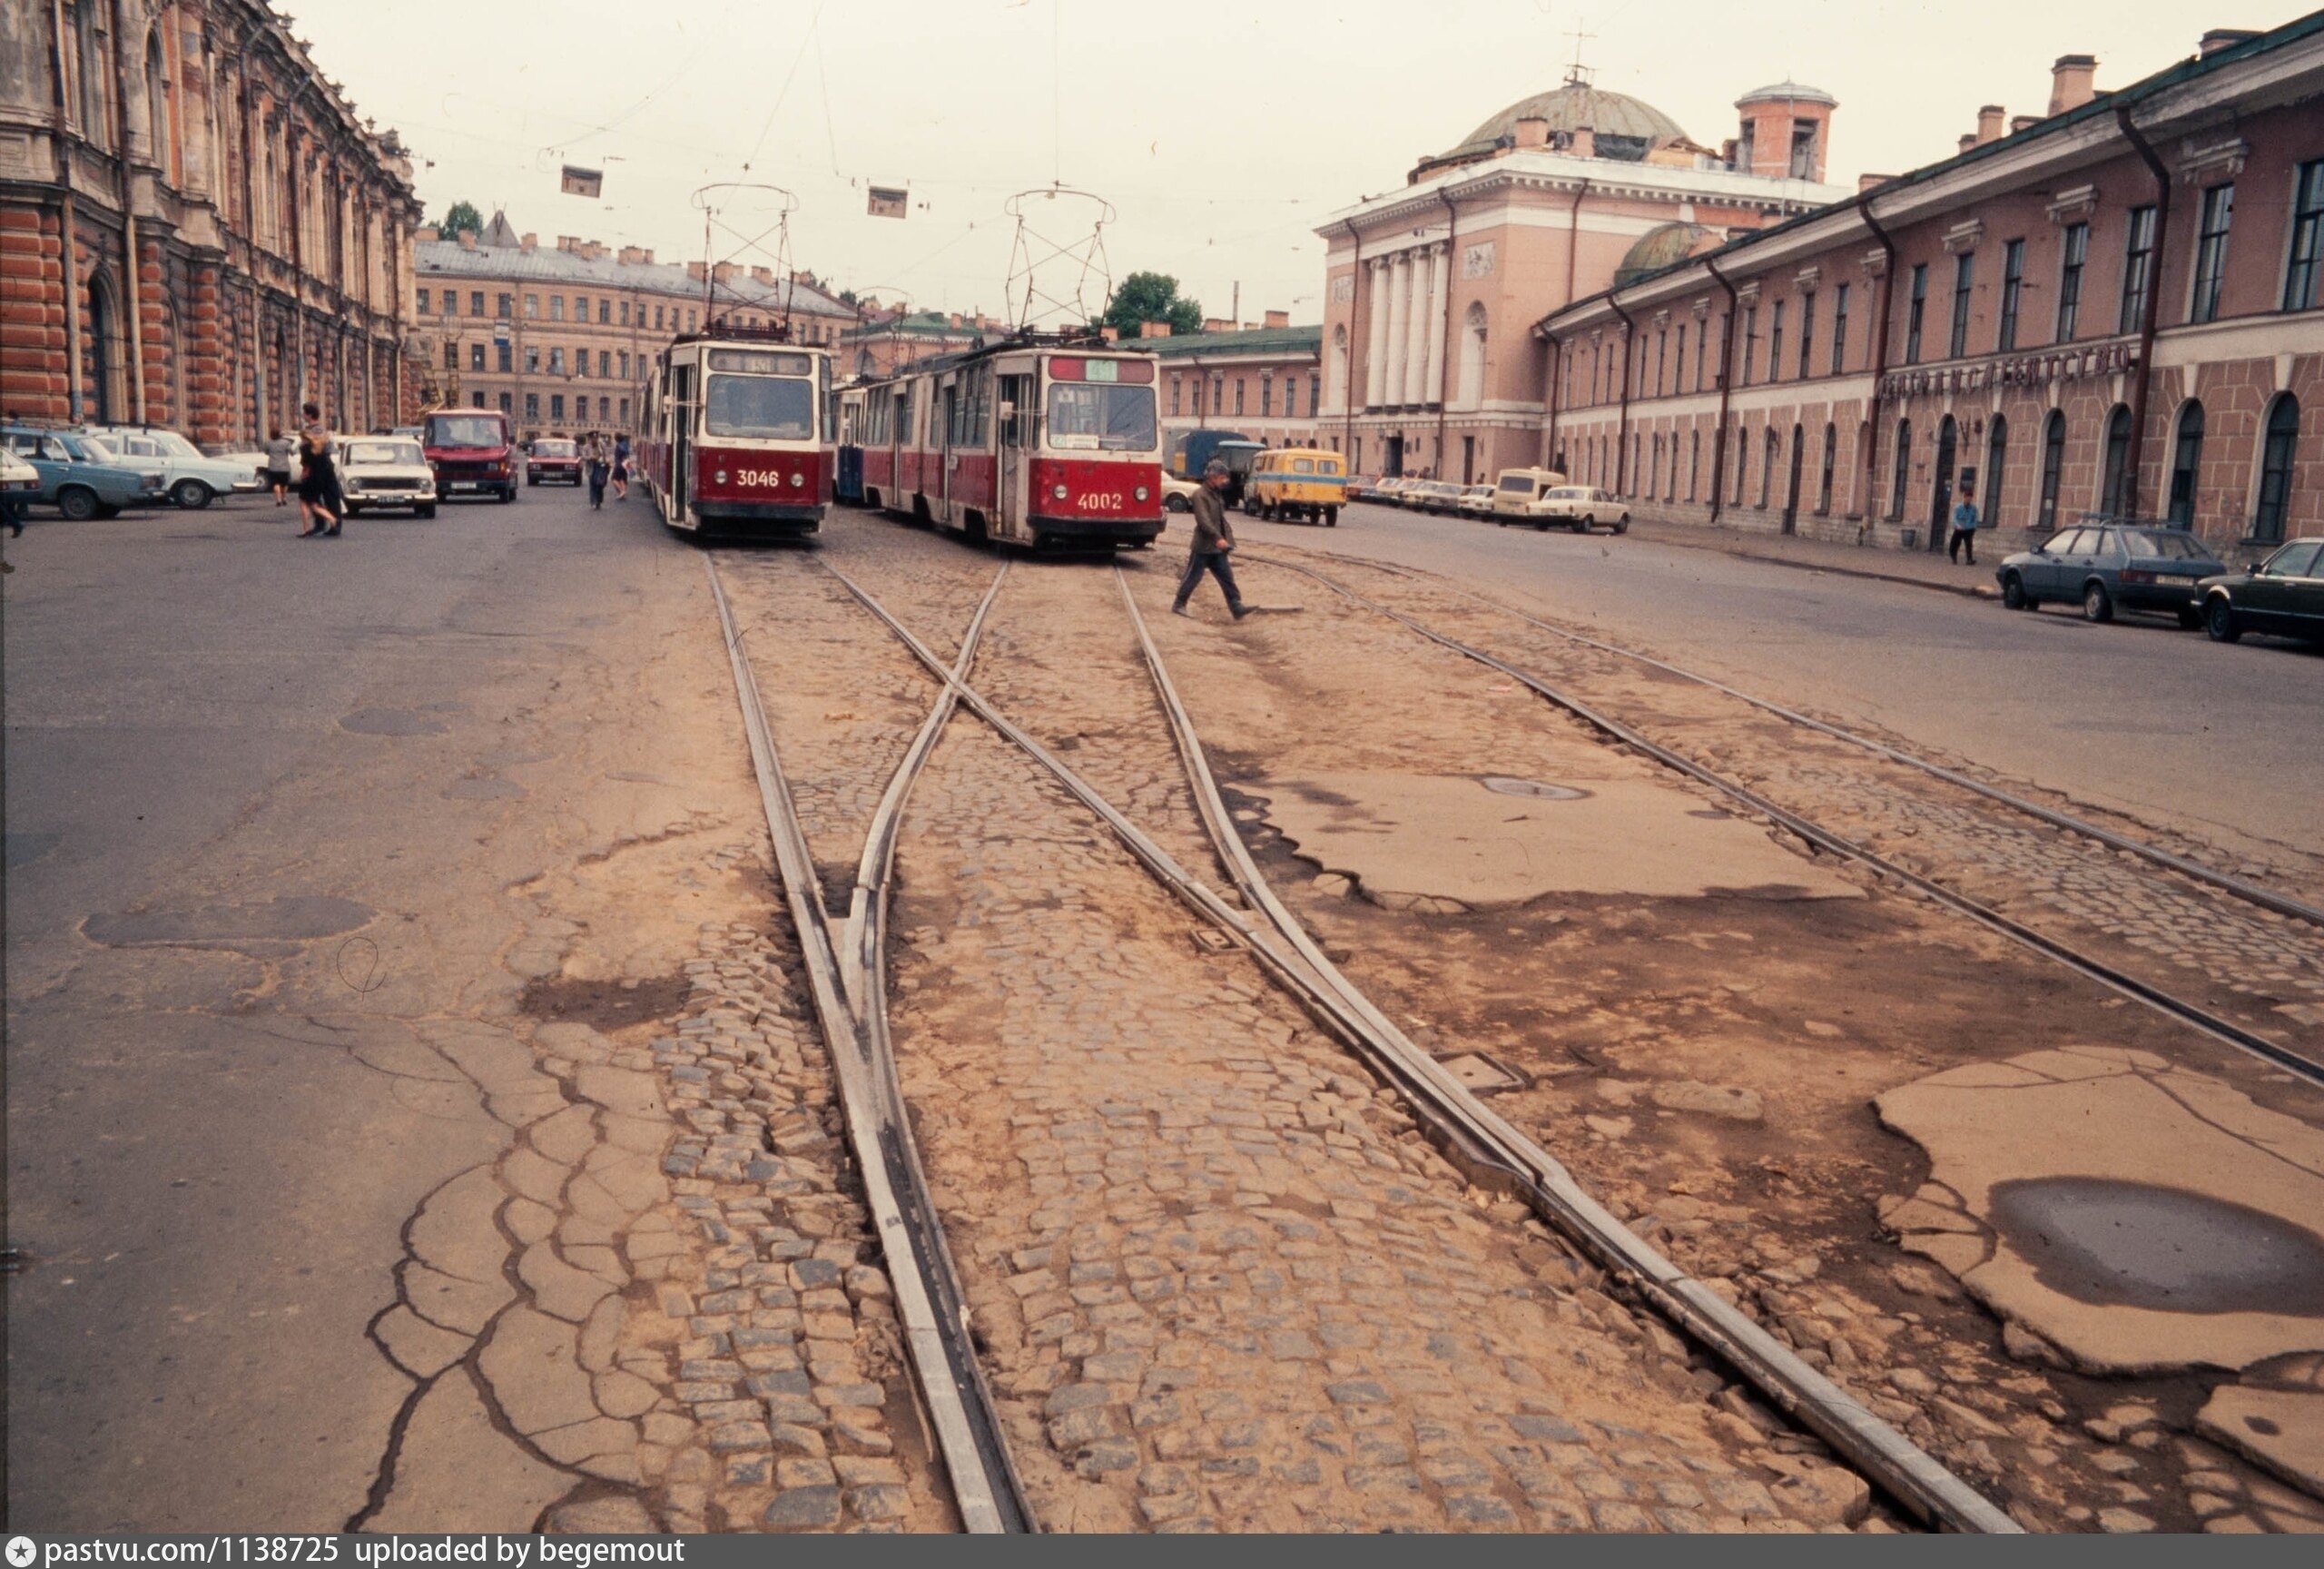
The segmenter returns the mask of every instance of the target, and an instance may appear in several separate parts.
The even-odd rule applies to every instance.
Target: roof
[[[1124,340],[1118,346],[1150,351],[1164,359],[1181,358],[1204,354],[1310,354],[1320,355],[1323,330],[1321,324]]]
[[[993,324],[980,326],[966,322],[953,323],[944,312],[928,311],[881,321],[866,321],[842,333],[843,338],[874,339],[894,334],[952,338],[971,338],[1003,334],[1008,331],[1005,327]]]
[[[1521,99],[1485,120],[1455,147],[1423,162],[1423,165],[1483,156],[1506,139],[1513,141],[1519,120],[1544,119],[1552,131],[1594,130],[1600,156],[1638,160],[1655,148],[1688,140],[1685,133],[1667,113],[1635,97],[1571,81],[1556,88]]]
[[[1777,100],[1810,103],[1836,108],[1838,101],[1834,95],[1822,89],[1800,84],[1787,78],[1783,81],[1755,89],[1740,96],[1735,101],[1738,107],[1756,102]]]
[[[1611,294],[1668,276],[1706,261],[1725,261],[1819,222],[1830,221],[1857,208],[2017,150],[2101,117],[2111,118],[2167,91],[2236,64],[2324,34],[2324,11],[2319,11],[2207,55],[2191,56],[2122,89],[2100,94],[2076,108],[2045,117],[2027,127],[1882,183],[1848,202],[1833,203],[1738,237],[1721,246],[1557,308],[1536,321],[1535,333],[1546,336],[1550,321],[1605,301]]]
[[[617,252],[607,251],[593,260],[576,252],[537,247],[528,251],[517,244],[487,244],[481,237],[473,250],[452,239],[420,242],[415,248],[416,274],[422,282],[434,276],[600,285],[701,298],[704,283],[679,264],[619,262]],[[854,309],[811,284],[764,283],[739,271],[715,287],[719,304],[741,303],[780,312],[788,300],[794,312],[854,318]],[[505,227],[505,220],[496,216],[495,228]]]

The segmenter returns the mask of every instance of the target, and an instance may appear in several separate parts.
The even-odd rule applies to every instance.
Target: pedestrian
[[[267,482],[273,494],[275,505],[280,508],[286,504],[286,497],[291,482],[291,465],[294,442],[282,432],[279,425],[271,428],[266,450],[267,467]]]
[[[302,515],[307,526],[299,537],[340,536],[343,506],[332,453],[332,439],[329,429],[322,419],[319,405],[311,402],[303,405],[305,419],[299,444],[302,467],[299,488]]]
[[[629,472],[632,452],[630,437],[625,432],[617,436],[614,445],[611,480],[617,502],[625,502],[627,498]]]
[[[1231,478],[1226,462],[1214,459],[1206,467],[1202,486],[1191,499],[1195,533],[1188,562],[1172,607],[1173,614],[1188,617],[1187,603],[1206,570],[1216,577],[1233,617],[1238,621],[1247,614],[1227,558],[1236,544],[1222,498]]]
[[[1948,544],[1948,558],[1957,563],[1962,559],[1965,549],[1967,564],[1974,566],[1974,539],[1980,518],[1968,488],[1964,487],[1960,493],[1960,498],[1952,514],[1953,532]]]
[[[591,509],[602,509],[611,466],[610,449],[602,433],[591,432],[587,438],[583,449]]]

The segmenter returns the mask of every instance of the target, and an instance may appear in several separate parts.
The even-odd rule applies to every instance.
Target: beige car
[[[1191,511],[1193,496],[1202,488],[1198,481],[1177,477],[1165,469],[1161,477],[1162,498],[1165,510],[1169,512],[1186,513]]]
[[[1537,468],[1502,469],[1495,481],[1492,511],[1498,522],[1512,519],[1533,521],[1537,507],[1551,491],[1567,485],[1566,476],[1559,471]]]

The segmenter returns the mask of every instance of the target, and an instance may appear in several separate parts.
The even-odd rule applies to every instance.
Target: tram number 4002
[[[1121,511],[1124,506],[1123,496],[1118,492],[1105,493],[1081,493],[1074,497],[1075,507],[1086,511]]]

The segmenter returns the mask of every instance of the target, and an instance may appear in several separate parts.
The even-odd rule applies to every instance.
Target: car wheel
[[[517,497],[516,486],[512,484],[501,489],[498,498],[502,504],[513,503]]]
[[[2200,611],[2191,604],[2181,608],[2177,614],[2178,623],[2182,629],[2193,630],[2202,624],[2202,618]]]
[[[437,511],[436,506],[432,503],[416,506],[414,509],[415,518],[420,519],[431,519],[435,518]]]
[[[180,509],[197,510],[209,507],[215,494],[207,484],[198,479],[189,478],[179,481],[172,488],[171,496],[173,502]]]
[[[1174,494],[1165,499],[1165,510],[1183,514],[1190,510],[1188,503],[1182,498]]]
[[[2004,577],[2002,587],[2002,601],[2005,607],[2014,610],[2031,610],[2037,607],[2036,603],[2026,591],[2021,577],[2014,572]]]
[[[2205,607],[2204,623],[2206,633],[2211,640],[2223,643],[2232,643],[2240,639],[2242,631],[2230,602],[2223,594],[2212,598]]]
[[[1595,526],[1594,516],[1584,515],[1573,523],[1574,531],[1586,534],[1591,531]]]
[[[539,482],[537,477],[528,473],[526,479],[527,487],[537,487]]]
[[[1335,507],[1324,508],[1323,516],[1324,526],[1329,527],[1336,527],[1337,516],[1339,508]]]
[[[57,498],[58,510],[64,518],[74,521],[85,521],[99,516],[100,504],[94,492],[83,486],[68,486],[60,489]]]
[[[1613,528],[1613,533],[1619,536],[1626,533],[1630,521],[1630,517],[1626,514],[1618,520]]]
[[[2113,606],[2109,593],[2102,583],[2093,581],[2086,586],[2082,598],[2083,611],[2085,619],[2093,623],[2106,623],[2113,617]]]
[[[101,504],[97,508],[96,515],[99,519],[108,519],[119,517],[123,509],[122,506],[112,504]]]

